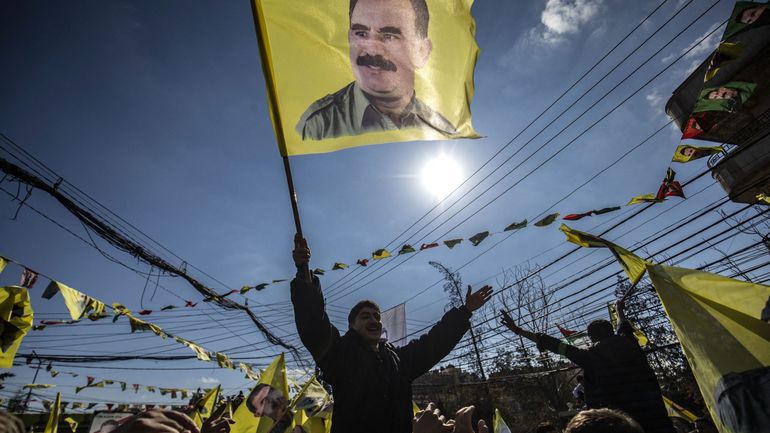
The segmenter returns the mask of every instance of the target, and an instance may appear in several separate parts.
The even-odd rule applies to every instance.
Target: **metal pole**
[[[32,351],[31,355],[38,359],[38,365],[36,369],[33,377],[32,384],[36,384],[36,379],[42,365],[42,361],[37,355],[35,351]],[[32,392],[32,388],[30,388],[26,397],[24,404],[22,408],[22,414],[26,413],[31,396]]]

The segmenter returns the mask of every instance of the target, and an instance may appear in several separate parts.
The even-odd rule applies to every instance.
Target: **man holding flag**
[[[326,312],[320,282],[315,275],[310,282],[301,271],[291,284],[291,295],[297,328],[301,341],[312,355],[322,373],[322,378],[332,386],[335,405],[332,417],[332,433],[359,432],[366,426],[366,431],[373,433],[411,433],[413,412],[411,382],[427,372],[451,351],[469,328],[471,314],[491,298],[492,290],[488,285],[473,293],[469,289],[463,306],[451,309],[428,333],[400,348],[380,341],[382,326],[379,307],[372,301],[361,301],[353,307],[348,317],[349,330],[343,335],[331,322]],[[298,269],[306,268],[310,259],[310,251],[305,240],[296,236],[293,257]]]

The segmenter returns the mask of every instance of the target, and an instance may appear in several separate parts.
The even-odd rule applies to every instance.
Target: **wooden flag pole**
[[[293,182],[291,168],[288,156],[282,156],[288,188],[296,231],[300,238],[304,238],[302,230],[297,197]],[[309,264],[297,265],[298,274],[306,281],[310,282],[312,279],[309,269]]]

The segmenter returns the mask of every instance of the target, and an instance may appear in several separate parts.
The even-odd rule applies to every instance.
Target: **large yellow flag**
[[[274,359],[261,375],[259,382],[251,391],[247,398],[237,407],[233,416],[235,423],[231,428],[232,433],[265,433],[270,432],[274,425],[279,422],[289,427],[293,421],[288,408],[288,384],[283,353]]]
[[[648,265],[648,272],[680,342],[697,381],[705,402],[721,433],[767,432],[770,425],[770,310],[770,287],[736,280],[701,271],[658,265]]]
[[[495,409],[493,420],[493,433],[511,433],[511,431],[503,419],[499,409]]]
[[[57,393],[55,401],[52,408],[45,428],[43,433],[57,433],[58,429],[60,411],[61,401],[61,393]]]
[[[612,253],[627,274],[632,284],[637,283],[643,276],[645,272],[645,265],[651,262],[644,260],[627,250],[611,242],[590,234],[573,229],[562,223],[560,229],[566,236],[568,241],[575,244],[583,247],[592,248],[600,247],[609,248]]]
[[[10,368],[23,338],[31,328],[33,323],[33,313],[28,292],[26,288],[18,286],[7,286],[5,287],[0,287],[0,368]]]
[[[471,124],[470,102],[474,91],[473,72],[479,50],[474,38],[475,23],[469,11],[474,0],[365,0],[349,1],[327,0],[252,0],[272,121],[282,156],[328,152],[350,147],[389,142],[478,137]]]
[[[57,291],[61,293],[72,320],[80,320],[90,311],[89,318],[96,319],[101,318],[105,309],[104,303],[64,284],[56,281],[51,281],[43,296],[49,299]]]
[[[198,428],[201,428],[204,421],[210,417],[213,411],[221,389],[221,384],[210,390],[195,404],[195,408],[192,415],[192,419]]]

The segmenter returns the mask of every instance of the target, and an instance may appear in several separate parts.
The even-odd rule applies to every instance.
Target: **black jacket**
[[[451,351],[469,328],[470,311],[464,307],[452,309],[426,334],[402,347],[397,348],[387,343],[381,343],[377,353],[352,329],[342,335],[329,319],[318,279],[314,278],[313,286],[297,278],[291,282],[291,295],[297,328],[301,341],[312,355],[323,374],[323,379],[331,385],[334,399],[332,433],[407,433],[411,432],[412,406],[411,382],[427,372]]]
[[[668,417],[656,377],[633,334],[633,330],[628,322],[621,322],[617,334],[603,339],[588,349],[581,349],[544,334],[538,334],[538,347],[563,355],[582,368],[584,372],[584,385],[586,405],[590,408],[602,408],[607,407],[624,411],[641,424],[646,433],[674,433],[673,427]]]

